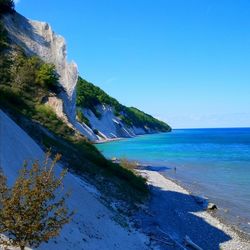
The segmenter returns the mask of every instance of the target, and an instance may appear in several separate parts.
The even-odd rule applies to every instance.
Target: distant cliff
[[[135,137],[133,136],[152,133],[167,132],[171,131],[171,127],[167,124],[154,118],[151,116],[135,108],[129,108],[121,104],[115,99],[111,97],[98,87],[79,77],[77,85],[77,97],[76,101],[77,107],[77,119],[82,123],[86,125],[94,132],[96,139],[101,140],[110,139],[118,137]]]

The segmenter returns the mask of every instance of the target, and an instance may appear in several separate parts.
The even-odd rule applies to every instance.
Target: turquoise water
[[[245,231],[250,233],[250,128],[229,128],[227,129],[192,129],[174,130],[170,133],[165,133],[153,135],[149,135],[102,144],[97,145],[98,149],[103,152],[106,157],[110,158],[114,157],[135,160],[152,165],[155,170],[182,183],[183,185],[196,194],[207,197],[211,201],[215,202],[219,207],[218,215],[238,226]]]

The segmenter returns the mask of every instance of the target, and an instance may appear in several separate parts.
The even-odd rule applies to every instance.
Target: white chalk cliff
[[[4,16],[4,22],[10,38],[13,44],[17,44],[24,50],[27,55],[35,55],[39,57],[47,63],[51,63],[55,65],[57,71],[60,76],[59,82],[64,90],[57,96],[49,97],[46,104],[51,106],[58,116],[67,123],[69,126],[74,128],[92,141],[107,140],[120,137],[132,137],[138,135],[149,133],[155,133],[159,131],[150,130],[145,127],[129,127],[125,124],[116,116],[113,108],[107,105],[99,105],[97,109],[101,116],[100,120],[88,109],[82,109],[82,114],[90,121],[90,126],[76,119],[76,86],[78,78],[78,72],[77,65],[73,62],[67,62],[66,43],[63,37],[54,33],[49,23],[30,20],[17,13],[13,14]]]
[[[100,118],[96,117],[94,113],[91,110],[87,109],[82,109],[82,112],[84,115],[89,121],[93,130],[97,130],[98,131],[98,135],[97,136],[98,140],[107,140],[117,138],[125,138],[134,137],[138,135],[142,135],[148,133],[155,133],[158,131],[150,130],[146,130],[145,128],[129,127],[118,117],[115,116],[114,108],[111,106],[104,104],[102,105],[97,105],[96,109],[100,115]]]
[[[77,65],[73,62],[67,62],[66,45],[65,39],[61,36],[54,33],[51,27],[48,23],[30,20],[17,13],[12,14],[14,15],[8,15],[4,16],[4,20],[5,26],[12,41],[18,45],[24,50],[27,55],[35,55],[39,57],[43,60],[48,63],[53,63],[55,66],[57,71],[60,76],[60,83],[65,91],[60,96],[63,100],[64,104],[61,108],[66,114],[70,122],[74,124],[75,118],[75,103],[76,93],[75,89],[78,77],[78,72]]]

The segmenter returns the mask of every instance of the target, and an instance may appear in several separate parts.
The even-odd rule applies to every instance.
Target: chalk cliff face
[[[152,130],[147,130],[143,128],[138,128],[134,126],[129,127],[118,117],[115,114],[114,108],[109,105],[103,104],[97,106],[96,109],[100,115],[100,118],[96,117],[94,113],[89,109],[82,109],[84,116],[88,119],[92,129],[93,130],[97,132],[98,130],[98,135],[96,135],[96,139],[99,140],[107,140],[117,138],[128,138],[149,133],[156,133],[160,131]]]
[[[77,109],[77,118],[86,128],[86,126],[94,132],[95,140],[107,140],[116,138],[133,137],[139,135],[171,131],[171,127],[167,124],[158,120],[138,109],[133,107],[127,107],[123,105],[117,100],[109,95],[97,86],[80,77],[79,77],[76,88],[77,95],[76,99]]]
[[[48,63],[53,63],[55,66],[57,71],[60,76],[60,83],[65,91],[60,94],[64,104],[62,108],[67,115],[68,118],[71,123],[75,123],[75,96],[76,98],[75,88],[77,81],[78,77],[78,73],[77,66],[74,62],[68,63],[67,61],[66,46],[65,39],[61,36],[54,33],[51,27],[48,23],[35,21],[30,20],[17,13],[12,14],[14,15],[5,15],[4,20],[5,26],[12,41],[12,42],[17,44],[24,49],[25,53],[29,55],[36,55]]]
[[[150,129],[145,126],[127,126],[122,120],[115,116],[115,108],[102,102],[96,108],[100,115],[98,119],[90,109],[82,107],[81,112],[86,117],[89,122],[88,124],[78,120],[76,116],[76,86],[78,79],[78,72],[77,65],[73,62],[67,62],[66,43],[63,37],[54,33],[49,23],[30,20],[17,13],[13,14],[4,16],[4,22],[10,38],[13,44],[17,44],[24,50],[27,55],[35,55],[39,57],[47,63],[51,63],[55,65],[57,71],[60,76],[59,82],[64,90],[56,97],[49,97],[46,104],[53,108],[56,114],[70,126],[85,136],[92,141],[106,140],[121,137],[131,137],[142,134],[159,132],[159,130]]]

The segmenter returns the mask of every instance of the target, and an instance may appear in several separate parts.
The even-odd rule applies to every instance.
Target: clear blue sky
[[[28,18],[45,21],[51,24],[54,30],[65,37],[68,45],[68,57],[78,64],[80,74],[86,79],[99,86],[122,103],[129,106],[135,106],[167,122],[175,128],[196,127],[225,127],[250,126],[250,0],[71,0],[19,0],[15,9]]]

